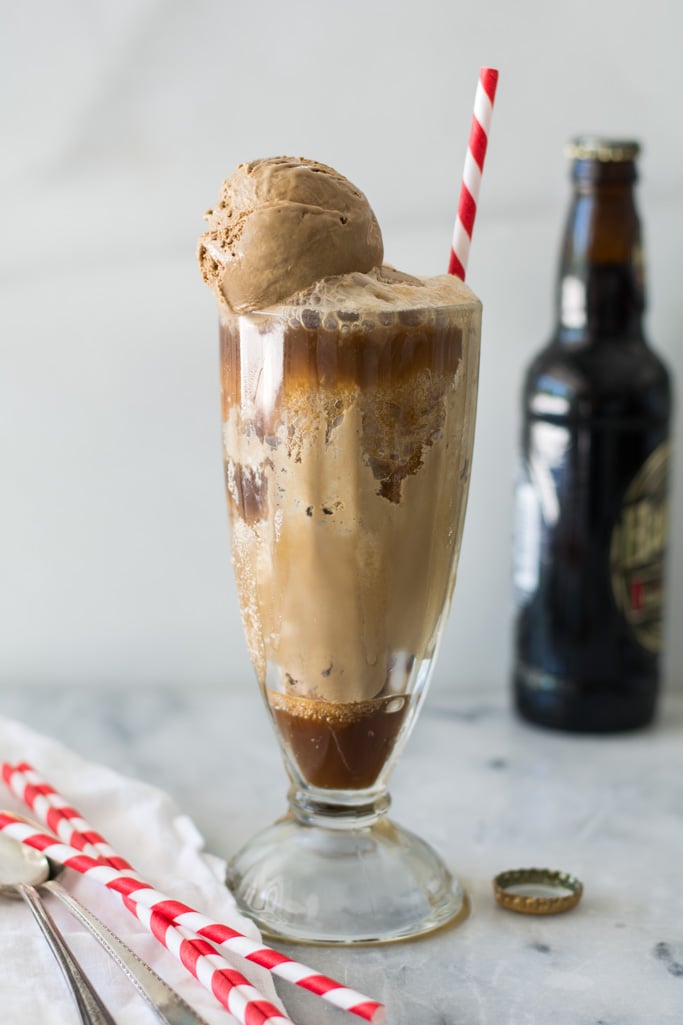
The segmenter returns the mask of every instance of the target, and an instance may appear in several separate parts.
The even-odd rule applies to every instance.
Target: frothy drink
[[[287,754],[291,774],[320,789],[360,789],[374,786],[412,717],[431,663],[440,624],[452,592],[468,482],[476,390],[480,305],[469,290],[452,276],[421,280],[386,269],[332,277],[281,306],[241,315],[222,311],[221,336],[225,463],[232,529],[232,550],[244,627],[253,664]]]

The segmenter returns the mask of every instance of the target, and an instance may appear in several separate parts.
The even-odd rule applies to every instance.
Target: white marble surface
[[[388,1004],[390,1025],[567,1025],[673,1025],[683,1020],[683,699],[678,695],[665,700],[657,728],[632,735],[598,738],[572,737],[535,730],[514,720],[500,694],[472,691],[452,695],[432,694],[392,780],[393,817],[431,841],[467,885],[473,912],[462,926],[413,943],[355,950],[306,950],[306,960]],[[285,778],[256,690],[234,694],[210,690],[53,688],[2,691],[0,710],[64,741],[80,753],[165,788],[195,820],[213,851],[227,857],[253,832],[283,811]],[[490,879],[500,869],[541,864],[574,872],[585,882],[584,900],[576,910],[556,918],[538,919],[505,913],[493,902]],[[346,1019],[314,998],[281,985],[280,991],[297,1025],[331,1025]]]

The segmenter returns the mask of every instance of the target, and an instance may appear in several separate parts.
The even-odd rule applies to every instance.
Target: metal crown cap
[[[602,136],[582,135],[570,140],[565,147],[565,155],[572,160],[592,160],[607,163],[620,163],[633,161],[637,158],[641,150],[640,143],[634,140],[626,140],[610,139]]]

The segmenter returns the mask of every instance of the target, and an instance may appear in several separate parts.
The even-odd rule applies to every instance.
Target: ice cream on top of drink
[[[378,222],[364,194],[329,166],[303,158],[275,157],[241,164],[222,186],[218,205],[205,214],[209,227],[200,240],[199,258],[202,275],[219,300],[235,312],[242,313],[279,303],[322,278],[354,272],[366,272],[382,263],[383,245]]]

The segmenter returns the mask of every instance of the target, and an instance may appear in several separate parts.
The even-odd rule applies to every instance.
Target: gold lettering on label
[[[636,504],[628,506],[624,511],[621,523],[616,529],[617,548],[613,552],[613,560],[615,556],[624,571],[647,563],[664,549],[667,533],[668,512],[665,505],[654,503],[647,498]]]
[[[616,604],[643,647],[653,652],[660,651],[665,546],[668,534],[668,481],[669,443],[664,443],[652,453],[628,488],[620,517],[612,533],[610,556],[613,594]]]

